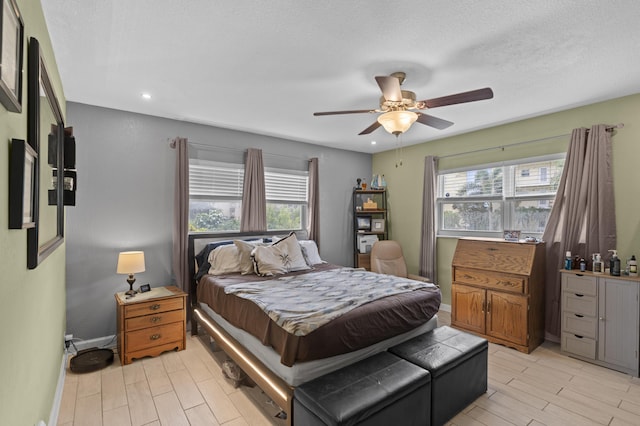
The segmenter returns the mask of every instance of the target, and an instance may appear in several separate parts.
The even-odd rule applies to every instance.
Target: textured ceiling
[[[375,121],[376,114],[359,114],[313,117],[315,111],[377,108],[381,93],[373,77],[403,70],[408,75],[402,89],[414,91],[421,100],[484,87],[492,87],[495,99],[431,109],[428,113],[456,123],[444,131],[417,124],[401,137],[404,146],[640,92],[640,2],[636,0],[589,1],[549,0],[526,1],[504,0],[464,1],[297,0],[249,1],[177,0],[41,0],[67,100],[363,152],[378,152],[394,148],[395,137],[380,128],[368,136],[357,134]],[[152,100],[141,99],[143,91],[152,94]]]

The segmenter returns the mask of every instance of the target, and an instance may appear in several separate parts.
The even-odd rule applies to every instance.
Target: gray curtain
[[[437,158],[432,156],[425,157],[424,175],[422,217],[421,236],[420,240],[419,275],[424,277],[437,284],[436,238],[436,186],[437,164]]]
[[[308,207],[309,211],[308,218],[308,238],[315,241],[318,246],[320,246],[319,237],[319,186],[318,163],[318,158],[313,158],[309,160],[309,184],[308,191],[309,203]]]
[[[175,278],[177,287],[188,292],[189,288],[188,248],[188,225],[189,203],[189,171],[188,142],[186,138],[177,137],[170,143],[170,147],[176,150],[175,184],[174,187],[174,211],[173,234],[173,271]]]
[[[611,136],[605,125],[594,125],[589,131],[585,128],[573,129],[564,168],[551,212],[542,238],[546,243],[545,332],[551,336],[560,337],[560,311],[561,283],[559,271],[563,266],[566,251],[588,259],[592,253],[601,253],[604,259],[608,258],[606,250],[616,248],[616,230],[612,172],[611,167]]]
[[[267,231],[266,206],[266,194],[264,178],[264,167],[262,153],[262,149],[249,148],[246,155],[244,181],[243,186],[242,209],[240,232],[255,231]]]

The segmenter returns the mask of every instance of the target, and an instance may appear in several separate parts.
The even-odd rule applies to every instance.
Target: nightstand
[[[187,294],[173,285],[164,287],[157,287],[146,293],[140,293],[132,298],[126,299],[125,293],[117,293],[115,297],[117,304],[117,347],[120,359],[122,365],[130,364],[133,360],[147,356],[157,356],[166,351],[173,350],[184,350],[186,343],[186,305]]]

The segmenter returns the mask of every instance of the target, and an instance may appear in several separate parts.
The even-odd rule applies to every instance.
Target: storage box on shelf
[[[640,277],[614,276],[574,270],[561,270],[562,295],[561,300],[561,350],[571,356],[638,377],[640,373],[639,353],[640,349],[640,318],[639,299]]]

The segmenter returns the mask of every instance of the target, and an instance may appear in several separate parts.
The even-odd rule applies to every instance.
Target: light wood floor
[[[273,416],[280,410],[271,405],[258,388],[235,387],[221,375],[220,365],[224,354],[218,353],[212,354],[198,337],[188,337],[186,350],[179,352],[168,352],[159,357],[140,360],[123,367],[116,361],[110,367],[98,372],[79,375],[68,371],[66,376],[58,424],[67,426],[112,425],[215,425],[233,426],[250,425],[279,425],[283,422]],[[449,425],[532,425],[640,425],[640,379],[567,357],[561,354],[558,345],[546,342],[529,355],[490,343],[488,367],[489,390],[450,422]],[[449,313],[439,312],[441,325],[449,322]]]

